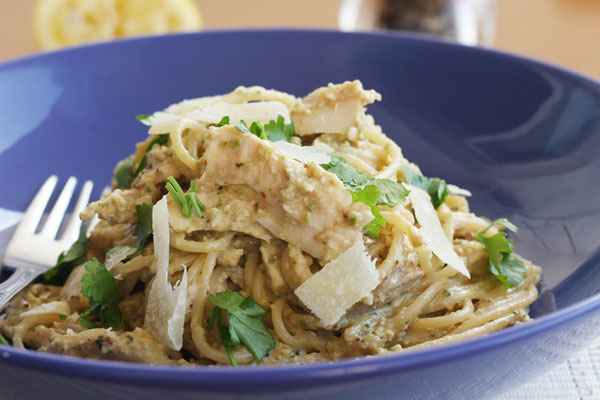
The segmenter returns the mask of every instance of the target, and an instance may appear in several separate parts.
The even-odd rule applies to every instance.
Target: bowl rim
[[[51,50],[35,52],[18,57],[0,61],[0,69],[18,66],[18,64],[39,60],[63,54],[69,54],[92,50],[98,48],[125,46],[132,43],[148,41],[177,40],[181,38],[200,36],[206,36],[284,34],[348,36],[361,37],[375,37],[423,42],[432,45],[457,48],[478,53],[483,53],[500,55],[516,61],[522,61],[549,69],[585,81],[594,85],[600,86],[600,78],[593,77],[575,69],[550,61],[544,60],[515,51],[491,48],[465,45],[448,38],[440,37],[425,33],[402,31],[357,31],[351,32],[328,28],[284,28],[274,27],[270,28],[209,29],[200,31],[173,33],[159,35],[137,36],[108,41],[94,42]]]
[[[584,317],[600,310],[600,292],[522,325],[507,328],[488,335],[416,351],[410,351],[381,356],[355,358],[299,365],[281,365],[234,368],[227,366],[193,367],[149,365],[125,362],[96,360],[17,349],[9,346],[0,345],[0,363],[7,364],[53,374],[125,384],[161,387],[177,384],[180,388],[200,388],[218,391],[227,391],[233,381],[238,385],[236,389],[264,390],[266,382],[272,387],[299,387],[309,383],[314,386],[330,384],[332,380],[344,382],[423,368],[435,363],[450,361],[488,351],[511,342],[517,342],[554,329],[561,325]],[[541,67],[559,74],[564,78],[600,88],[600,81],[576,71],[547,62],[505,51],[465,46],[457,43],[421,34],[390,32],[343,32],[331,29],[229,29],[132,38],[109,42],[103,42],[31,55],[0,63],[0,70],[17,67],[30,62],[43,62],[48,59],[65,55],[97,51],[113,47],[130,46],[139,42],[156,41],[176,41],[184,38],[237,35],[305,35],[351,37],[373,37],[388,40],[403,40],[435,46],[452,47],[464,51],[481,52]],[[591,253],[587,260],[600,265],[600,253]]]

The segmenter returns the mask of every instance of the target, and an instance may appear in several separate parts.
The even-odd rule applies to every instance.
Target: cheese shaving
[[[325,266],[296,289],[295,293],[302,302],[326,325],[330,326],[336,323],[350,307],[371,293],[379,285],[379,275],[375,267],[375,263],[366,252],[363,241],[359,240],[353,245]]]
[[[176,124],[180,117],[176,115],[170,113],[159,111],[152,114],[150,121],[151,125],[148,131],[148,133],[153,135],[169,133],[173,130],[174,125]]]
[[[180,350],[182,345],[187,296],[187,272],[184,267],[182,279],[176,288],[172,288],[168,280],[169,254],[169,216],[166,195],[154,205],[152,212],[152,222],[154,238],[154,250],[157,266],[157,272],[150,289],[147,302],[144,324],[144,328],[150,332],[165,345],[175,350]]]
[[[310,146],[299,146],[282,140],[272,143],[273,147],[280,153],[285,156],[307,164],[315,161],[318,164],[328,164],[331,160],[329,154],[335,151],[331,147],[323,143],[316,143]]]
[[[282,115],[286,124],[290,123],[289,109],[283,104],[277,101],[258,101],[258,102],[235,104],[220,102],[210,104],[203,108],[194,110],[186,115],[185,117],[201,122],[218,124],[224,116],[229,116],[231,125],[235,125],[244,120],[248,125],[252,122],[257,121],[267,124],[272,120],[276,121],[278,116]]]
[[[437,214],[431,202],[429,194],[420,188],[410,185],[405,185],[410,189],[409,197],[414,210],[416,219],[420,225],[420,232],[426,245],[441,261],[470,279],[470,274],[464,263],[455,252],[452,244],[445,235]]]
[[[107,270],[111,270],[114,266],[125,259],[130,255],[136,252],[136,248],[129,246],[124,246],[118,248],[111,253],[107,258],[104,264]]]
[[[69,315],[71,312],[70,307],[68,303],[64,301],[54,301],[42,304],[25,312],[21,314],[22,317],[35,316],[49,316],[61,314],[65,315]]]
[[[205,105],[204,107],[195,109],[183,115],[177,115],[165,112],[157,112],[152,115],[152,124],[148,132],[150,134],[161,134],[173,132],[178,121],[184,119],[190,119],[194,121],[209,124],[218,124],[224,116],[228,116],[230,120],[230,125],[235,125],[244,120],[248,125],[254,121],[258,121],[267,124],[272,120],[276,121],[279,115],[283,116],[286,124],[291,122],[288,108],[283,103],[276,101],[260,101],[250,103],[234,104],[223,102],[217,102]]]
[[[451,184],[447,184],[448,191],[452,194],[459,195],[467,197],[471,197],[472,193],[468,190],[462,188],[458,186]]]

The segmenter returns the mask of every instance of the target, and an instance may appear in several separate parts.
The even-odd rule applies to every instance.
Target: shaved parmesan
[[[410,189],[409,197],[414,210],[416,219],[421,226],[419,230],[427,247],[444,263],[447,264],[458,272],[469,278],[470,274],[464,263],[456,253],[452,244],[445,235],[437,214],[431,202],[429,194],[420,188],[410,185],[405,185]]]
[[[68,303],[64,301],[54,301],[42,304],[25,312],[21,313],[21,317],[38,316],[56,316],[56,317],[60,314],[67,315],[71,314],[70,307]]]
[[[84,264],[78,266],[72,271],[64,285],[61,289],[60,293],[63,298],[68,299],[81,296],[82,284],[81,279],[87,272],[84,267]]]
[[[331,147],[323,143],[316,143],[311,146],[299,146],[282,140],[272,143],[273,147],[280,153],[285,156],[308,164],[314,161],[319,164],[328,164],[331,160],[329,154],[335,151]]]
[[[359,240],[352,246],[326,265],[320,270],[296,289],[295,293],[302,302],[325,324],[330,326],[336,323],[350,307],[371,293],[379,285],[379,275],[375,267],[375,263],[366,252],[363,241]]]
[[[169,113],[160,111],[156,112],[143,123],[151,125],[148,131],[149,134],[162,134],[169,133],[173,130],[173,126],[174,126],[180,117],[176,115]]]
[[[165,345],[175,350],[180,350],[182,346],[187,296],[187,272],[184,267],[182,279],[178,286],[173,289],[168,280],[169,252],[169,216],[166,195],[154,205],[152,212],[152,223],[154,239],[154,251],[157,264],[157,273],[152,283],[148,297],[144,322],[144,328],[150,332]]]
[[[250,103],[234,104],[219,102],[210,104],[203,108],[194,110],[185,117],[201,122],[218,124],[224,116],[229,116],[231,125],[237,125],[242,119],[249,124],[255,121],[259,121],[266,124],[272,120],[276,121],[278,116],[282,115],[286,124],[290,122],[289,110],[284,104],[277,101],[259,101]]]
[[[467,197],[471,197],[472,193],[468,190],[464,189],[452,184],[447,184],[448,191],[452,194],[459,195]]]
[[[165,111],[172,114],[184,115],[196,109],[204,107],[209,104],[217,102],[223,99],[223,95],[217,95],[215,96],[210,96],[197,98],[187,99],[175,104],[170,105]]]
[[[137,249],[135,247],[127,246],[123,246],[121,247],[117,247],[113,249],[107,253],[108,256],[104,264],[105,264],[106,269],[110,271],[114,266],[125,259],[130,255],[136,252]]]
[[[192,110],[188,113],[177,115],[166,112],[156,112],[144,123],[151,124],[148,134],[161,134],[173,132],[178,121],[185,118],[198,122],[210,124],[218,124],[224,116],[229,116],[231,125],[235,125],[243,120],[249,124],[255,121],[259,121],[266,125],[272,120],[276,121],[279,115],[283,116],[286,124],[291,122],[288,108],[283,103],[276,101],[260,101],[248,103],[234,104],[217,101]]]

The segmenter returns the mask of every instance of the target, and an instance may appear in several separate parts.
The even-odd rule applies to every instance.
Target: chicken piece
[[[136,204],[153,204],[160,199],[162,188],[168,177],[172,176],[176,179],[180,177],[181,173],[169,148],[165,146],[153,147],[148,153],[142,152],[146,157],[146,166],[132,183],[131,189],[116,189],[100,200],[92,203],[79,215],[82,220],[89,220],[97,213],[100,219],[104,219],[111,224],[122,223],[137,223],[137,217]],[[137,145],[144,150],[147,141]]]
[[[359,128],[361,120],[364,115],[364,106],[377,100],[381,100],[381,96],[373,90],[364,90],[360,81],[356,80],[352,82],[347,81],[341,84],[330,84],[326,87],[319,88],[309,94],[296,104],[292,112],[291,117],[295,125],[296,134],[300,136],[318,133],[325,133],[346,134],[353,127]]]
[[[177,165],[171,149],[165,146],[153,147],[146,155],[147,159],[147,166],[141,172],[132,184],[132,188],[143,188],[152,191],[153,199],[159,200],[160,195],[160,189],[167,180],[170,175],[179,180],[181,173]]]
[[[202,188],[198,196],[202,203],[206,206],[206,210],[202,212],[202,217],[186,218],[182,215],[179,207],[172,197],[168,196],[169,218],[170,226],[174,231],[189,234],[195,231],[200,231],[204,230],[221,232],[236,231],[264,240],[269,240],[273,238],[269,232],[261,225],[257,221],[256,211],[261,200],[257,192],[244,185],[214,186]]]
[[[98,359],[126,361],[155,364],[178,364],[182,357],[180,353],[169,349],[144,330],[137,328],[130,332],[117,332],[104,329],[92,329],[77,333],[69,333],[62,335],[52,332],[49,337],[50,343],[47,348],[46,352]]]
[[[241,132],[232,126],[210,129],[207,148],[201,160],[204,165],[204,172],[198,181],[200,185],[207,188],[225,185],[246,185],[258,194],[256,206],[256,221],[275,237],[294,244],[314,257],[325,263],[335,258],[362,237],[361,228],[373,218],[368,207],[361,203],[353,203],[350,195],[338,178],[315,163],[307,164],[281,156],[268,141],[262,140],[251,134]],[[351,211],[356,212],[357,220],[353,225],[349,224],[347,216]]]
[[[100,218],[106,220],[111,224],[118,223],[133,223],[137,222],[137,211],[135,206],[142,203],[153,204],[152,197],[146,190],[138,189],[131,189],[127,190],[117,189],[100,200],[91,203],[85,210],[80,213],[80,218],[85,221],[90,219],[97,213]]]

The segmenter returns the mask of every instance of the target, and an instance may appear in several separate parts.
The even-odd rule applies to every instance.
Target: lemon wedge
[[[122,37],[170,33],[168,32],[192,31],[200,29],[202,25],[201,15],[193,0],[36,0],[34,11],[34,33],[36,42],[41,49],[48,50],[90,42],[109,40]]]

